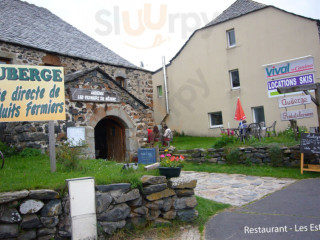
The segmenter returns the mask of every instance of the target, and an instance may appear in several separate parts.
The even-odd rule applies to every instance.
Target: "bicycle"
[[[0,162],[2,159],[1,170],[4,166],[5,160],[4,156],[0,150],[0,159],[1,157]]]

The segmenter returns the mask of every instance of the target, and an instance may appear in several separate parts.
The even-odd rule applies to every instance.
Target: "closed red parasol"
[[[246,119],[246,117],[240,102],[240,100],[238,97],[236,108],[235,115],[234,119],[238,121],[242,121]]]

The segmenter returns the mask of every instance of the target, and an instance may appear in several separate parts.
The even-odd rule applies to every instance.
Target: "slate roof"
[[[0,0],[0,14],[1,18],[0,25],[0,41],[17,44],[67,56],[79,58],[86,60],[113,65],[143,70],[118,55],[106,47],[61,19],[46,9],[18,0]]]
[[[263,4],[250,0],[238,0],[235,2],[228,8],[224,11],[217,17],[206,25],[205,27],[211,26],[219,23],[227,21],[232,19],[249,13],[255,11],[268,7],[268,5]]]

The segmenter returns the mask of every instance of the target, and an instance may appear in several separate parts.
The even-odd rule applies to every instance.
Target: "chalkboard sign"
[[[300,149],[301,153],[307,153],[316,154],[320,154],[320,134],[312,133],[303,133],[301,134]]]
[[[156,163],[156,148],[139,148],[138,151],[138,163],[141,164],[151,164]]]

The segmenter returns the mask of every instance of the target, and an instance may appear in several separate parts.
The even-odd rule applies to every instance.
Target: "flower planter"
[[[161,175],[166,176],[166,178],[179,177],[181,172],[181,167],[159,167],[160,176]]]

